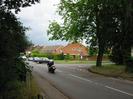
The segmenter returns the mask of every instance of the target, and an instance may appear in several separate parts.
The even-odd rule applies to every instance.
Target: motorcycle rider
[[[49,60],[47,64],[48,68],[48,71],[50,71],[50,70],[54,64],[54,61],[53,60]]]
[[[49,68],[50,67],[53,65],[54,65],[54,61],[53,60],[49,60],[47,64]]]

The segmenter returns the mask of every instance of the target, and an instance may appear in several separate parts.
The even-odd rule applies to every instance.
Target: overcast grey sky
[[[39,4],[33,5],[30,7],[25,8],[21,10],[21,12],[17,15],[20,20],[24,25],[24,26],[29,27],[32,29],[26,33],[29,38],[34,44],[45,45],[61,45],[59,44],[63,45],[67,43],[64,41],[48,41],[47,31],[49,23],[50,23],[50,21],[54,20],[61,21],[61,20],[60,16],[56,13],[57,9],[57,4],[58,4],[60,0],[41,0],[41,2]]]

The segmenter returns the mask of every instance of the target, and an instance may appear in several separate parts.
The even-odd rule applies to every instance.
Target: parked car
[[[34,57],[33,60],[34,62],[42,64],[40,63],[48,63],[50,60],[49,59],[45,57],[45,58]]]
[[[40,58],[38,57],[34,57],[33,60],[33,62],[37,62],[37,64],[40,60]]]
[[[41,63],[39,64],[43,63],[47,63],[47,60],[43,58],[39,58],[39,60],[37,60],[37,63]]]

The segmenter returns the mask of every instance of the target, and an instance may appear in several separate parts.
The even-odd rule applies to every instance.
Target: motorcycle
[[[56,70],[55,66],[50,66],[49,68],[48,66],[48,71],[52,73],[55,73],[55,68]]]
[[[56,69],[54,65],[54,62],[53,61],[49,61],[47,64],[48,68],[48,72],[55,73],[55,69]]]

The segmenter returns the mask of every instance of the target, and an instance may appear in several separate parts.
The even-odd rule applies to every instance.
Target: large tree
[[[131,57],[131,48],[133,45],[133,38],[132,40],[133,34],[133,28],[132,30],[133,22],[133,5],[132,0],[128,0],[124,1],[123,0],[119,0],[119,6],[117,6],[117,10],[115,11],[117,11],[116,16],[118,24],[117,25],[117,31],[112,41],[112,60],[118,64],[126,64],[127,60]]]
[[[61,0],[58,11],[60,16],[62,16],[63,20],[64,20],[62,24],[59,24],[56,22],[51,23],[49,26],[48,34],[50,34],[50,39],[72,40],[78,40],[87,39],[88,42],[98,46],[99,50],[98,53],[97,62],[96,66],[101,66],[102,64],[102,58],[104,53],[106,49],[110,48],[117,49],[117,47],[114,47],[120,44],[123,50],[122,51],[123,57],[126,57],[122,60],[124,60],[128,57],[130,57],[130,53],[132,38],[132,18],[132,5],[131,0],[126,1],[124,0],[76,0]],[[92,39],[89,38],[92,37]]]
[[[99,48],[97,60],[97,66],[101,66],[102,58],[104,52],[108,43],[112,36],[110,35],[113,30],[112,31],[107,29],[107,25],[108,25],[111,23],[112,19],[110,14],[111,14],[109,10],[110,10],[108,5],[109,3],[110,2],[105,2],[105,0],[78,0],[74,2],[73,0],[61,0],[61,2],[59,6],[59,13],[62,17],[64,20],[63,24],[60,25],[56,22],[51,23],[49,27],[48,34],[50,34],[52,35],[50,39],[54,39],[71,40],[80,40],[87,39],[87,42],[92,43],[92,45],[98,46]],[[109,23],[107,20],[110,18]],[[92,39],[89,38],[92,37]]]
[[[0,98],[5,99],[9,99],[8,95],[5,94],[10,92],[9,91],[13,90],[13,88],[17,88],[18,86],[13,82],[20,81],[18,82],[27,80],[26,79],[26,73],[27,69],[26,65],[20,57],[20,53],[25,51],[25,50],[29,44],[29,42],[25,34],[27,28],[23,26],[23,24],[16,18],[15,14],[12,13],[12,10],[15,10],[16,14],[19,10],[20,12],[20,8],[23,7],[29,6],[34,3],[40,1],[38,0],[1,0],[0,3],[0,40],[0,56],[1,54],[0,61]],[[10,97],[10,99],[12,98],[14,97]]]

